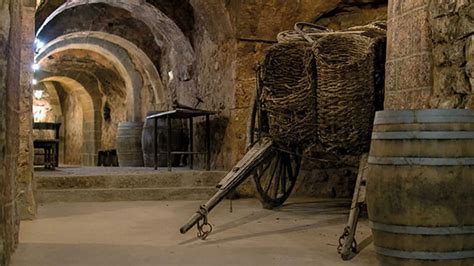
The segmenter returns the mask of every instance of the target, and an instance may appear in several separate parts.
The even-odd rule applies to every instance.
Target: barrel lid
[[[385,111],[381,111],[377,112],[374,121],[374,125],[389,124],[399,124],[422,123],[474,123],[474,110],[464,109],[421,109],[419,110],[407,110]]]

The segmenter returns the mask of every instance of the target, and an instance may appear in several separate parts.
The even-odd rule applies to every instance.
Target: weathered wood
[[[340,240],[341,245],[338,250],[344,260],[348,260],[352,258],[356,254],[357,250],[355,239],[355,234],[361,209],[366,202],[366,175],[368,163],[368,154],[362,155],[360,160],[358,174],[350,210],[348,221]]]
[[[377,113],[374,125],[374,136],[371,147],[367,177],[367,200],[369,216],[374,237],[375,249],[382,264],[401,265],[472,265],[474,261],[474,138],[474,110],[420,110],[418,111],[389,111]]]
[[[261,162],[269,159],[268,157],[271,153],[273,142],[267,138],[263,138],[260,142],[256,143],[228,174],[223,178],[217,186],[219,189],[215,195],[203,205],[201,207],[206,213],[209,212],[232,191],[250,176],[250,175]],[[196,224],[200,220],[204,218],[201,212],[197,212],[180,228],[180,232],[184,234]]]

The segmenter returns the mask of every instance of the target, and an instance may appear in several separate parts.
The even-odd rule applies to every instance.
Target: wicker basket
[[[374,112],[374,61],[373,42],[371,38],[355,34],[333,34],[319,39],[313,47],[317,64],[317,100],[318,140],[326,150],[342,154],[360,154],[368,149],[370,142],[370,137]]]
[[[269,133],[276,142],[285,146],[296,144],[311,143],[315,143],[316,133],[316,110],[315,73],[314,56],[311,46],[307,43],[289,43],[287,44],[277,44],[269,48],[266,52],[266,56],[262,66],[261,79],[260,83],[262,91],[261,98],[263,109],[268,114],[269,129]]]

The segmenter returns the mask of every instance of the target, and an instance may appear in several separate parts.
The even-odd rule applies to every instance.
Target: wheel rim
[[[259,198],[264,208],[269,208],[269,209],[281,206],[290,195],[295,185],[300,168],[301,160],[300,156],[277,150],[274,150],[269,158],[256,168],[252,175]]]

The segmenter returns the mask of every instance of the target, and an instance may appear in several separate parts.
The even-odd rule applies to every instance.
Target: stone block
[[[398,24],[398,20],[394,19],[393,20],[389,20],[387,23],[387,45],[386,54],[387,62],[396,59],[396,55],[398,51],[394,50],[398,48],[394,46],[395,35],[397,31]]]
[[[455,92],[456,93],[467,94],[471,93],[471,90],[468,79],[465,73],[464,68],[454,67],[435,67],[433,75],[433,90],[436,95],[442,96],[451,95]]]
[[[429,25],[426,10],[421,9],[411,13],[408,15],[395,18],[391,25],[394,29],[391,33],[388,42],[393,42],[389,47],[390,50],[388,58],[398,58],[425,51],[431,51],[431,42],[428,34],[429,32]]]
[[[474,109],[474,94],[470,94],[465,97],[466,106],[465,104],[465,107],[467,109]]]
[[[388,3],[387,13],[388,15],[389,20],[392,18],[399,16],[401,13],[401,7],[404,0],[389,0]]]
[[[431,0],[429,4],[430,17],[435,18],[442,16],[450,15],[456,12],[457,4],[458,1],[448,0]]]
[[[412,11],[414,9],[420,8],[424,6],[426,6],[427,7],[429,0],[400,0],[400,12],[404,14],[405,13]]]
[[[393,91],[397,90],[397,85],[396,80],[397,82],[396,69],[396,62],[392,61],[393,62],[387,62],[385,66],[385,91]]]
[[[428,108],[429,104],[429,100],[431,93],[431,88],[421,88],[417,89],[408,91],[404,91],[388,92],[386,93],[384,106],[386,110],[393,110],[414,109],[423,109]]]
[[[473,90],[474,92],[474,35],[472,35],[467,39],[466,44],[465,55],[467,63],[466,64],[465,71],[469,78],[471,90]]]
[[[457,42],[446,44],[440,44],[436,45],[433,49],[433,62],[435,66],[462,66],[465,62],[464,41],[457,41]]]
[[[428,53],[425,54],[417,55],[407,58],[405,58],[397,62],[397,90],[404,90],[417,88],[424,87],[429,87],[431,84],[431,55]]]
[[[431,29],[433,41],[436,43],[447,42],[451,42],[455,40],[459,40],[473,33],[474,33],[474,20],[464,13],[457,15],[451,15],[435,18],[431,20]]]
[[[463,107],[462,106],[463,102],[463,99],[461,95],[457,94],[452,94],[454,95],[442,96],[433,96],[430,100],[430,108],[450,109]]]

